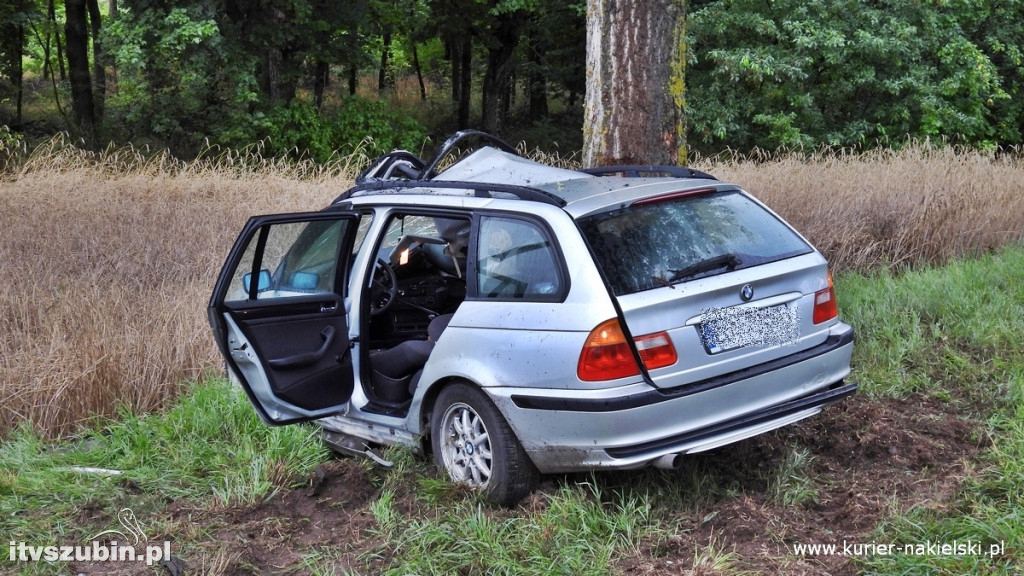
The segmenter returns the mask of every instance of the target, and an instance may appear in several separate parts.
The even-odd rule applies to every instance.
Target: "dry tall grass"
[[[226,252],[244,221],[252,214],[320,209],[348,187],[362,159],[342,157],[328,167],[263,160],[256,151],[223,154],[184,164],[162,155],[150,159],[130,149],[91,155],[57,141],[36,153],[15,173],[0,180],[0,434],[23,421],[50,435],[67,434],[93,415],[112,416],[121,405],[142,411],[158,408],[175,395],[178,384],[220,363],[205,320],[205,304]],[[1020,156],[997,159],[978,153],[920,146],[899,152],[771,158],[754,161],[702,161],[698,167],[749,188],[804,232],[840,268],[867,268],[944,259],[1020,240],[1024,232],[1024,167]]]
[[[829,259],[834,269],[897,268],[925,263],[939,264],[952,258],[984,252],[1024,239],[1024,155],[1016,153],[997,156],[953,147],[937,148],[918,142],[899,151],[878,150],[861,153],[823,153],[810,156],[794,155],[735,161],[701,161],[699,167],[724,180],[736,182],[759,197],[805,235]]]
[[[351,186],[355,166],[339,163],[326,167],[261,160],[257,154],[223,154],[213,159],[183,164],[163,155],[149,160],[128,149],[94,156],[57,142],[32,156],[16,176],[0,183],[0,434],[24,420],[50,434],[67,433],[92,415],[112,416],[121,405],[144,411],[158,408],[173,396],[178,385],[218,362],[204,312],[213,283],[232,242],[247,218],[256,213],[317,210]]]

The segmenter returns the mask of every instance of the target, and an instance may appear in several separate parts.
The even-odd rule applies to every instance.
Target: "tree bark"
[[[88,144],[93,144],[96,139],[96,121],[89,62],[86,0],[65,0],[66,21],[65,26],[66,48],[71,89],[74,124]]]
[[[472,85],[472,39],[468,35],[464,37],[452,37],[448,43],[449,56],[452,66],[451,79],[452,101],[456,103],[456,121],[458,129],[469,128],[470,104],[470,93]]]
[[[623,164],[681,164],[686,161],[685,122],[685,0],[587,0],[587,81],[584,124],[584,163],[589,166]]]
[[[26,37],[24,24],[20,23],[12,26],[13,30],[9,31],[13,33],[14,41],[11,46],[12,52],[10,56],[11,60],[11,79],[16,91],[16,109],[13,127],[20,127],[22,123],[24,90],[23,83],[24,77],[23,60]]]
[[[549,112],[547,95],[547,76],[545,72],[544,61],[542,53],[543,48],[539,42],[536,26],[531,26],[528,51],[528,60],[530,64],[528,73],[529,119],[535,122],[547,117]]]
[[[422,70],[418,56],[418,50],[415,41],[410,41],[414,67],[418,81],[421,98],[421,101],[426,101],[427,95]]]

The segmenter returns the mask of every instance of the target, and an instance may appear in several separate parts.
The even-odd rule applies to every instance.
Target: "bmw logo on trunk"
[[[746,284],[741,288],[740,295],[743,301],[749,301],[753,298],[754,292],[753,288],[750,284]]]

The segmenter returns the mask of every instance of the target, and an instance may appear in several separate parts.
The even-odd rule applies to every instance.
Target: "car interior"
[[[421,371],[437,339],[466,295],[466,265],[471,223],[469,218],[413,215],[393,216],[379,252],[371,288],[368,339],[369,374],[364,374],[363,382],[369,382],[366,392],[372,403],[365,409],[386,413],[403,413],[410,401]]]

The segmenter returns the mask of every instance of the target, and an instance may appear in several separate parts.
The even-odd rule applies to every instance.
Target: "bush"
[[[23,140],[21,134],[12,132],[7,125],[0,125],[0,173],[4,172],[21,149]]]
[[[372,157],[400,148],[419,151],[427,137],[427,129],[416,121],[390,109],[386,103],[352,97],[344,100],[340,108],[328,115],[321,114],[309,103],[296,98],[290,105],[278,107],[260,119],[255,139],[266,139],[266,151],[273,156],[286,155],[311,158],[318,161],[327,161],[334,153],[349,154],[357,149]]]

